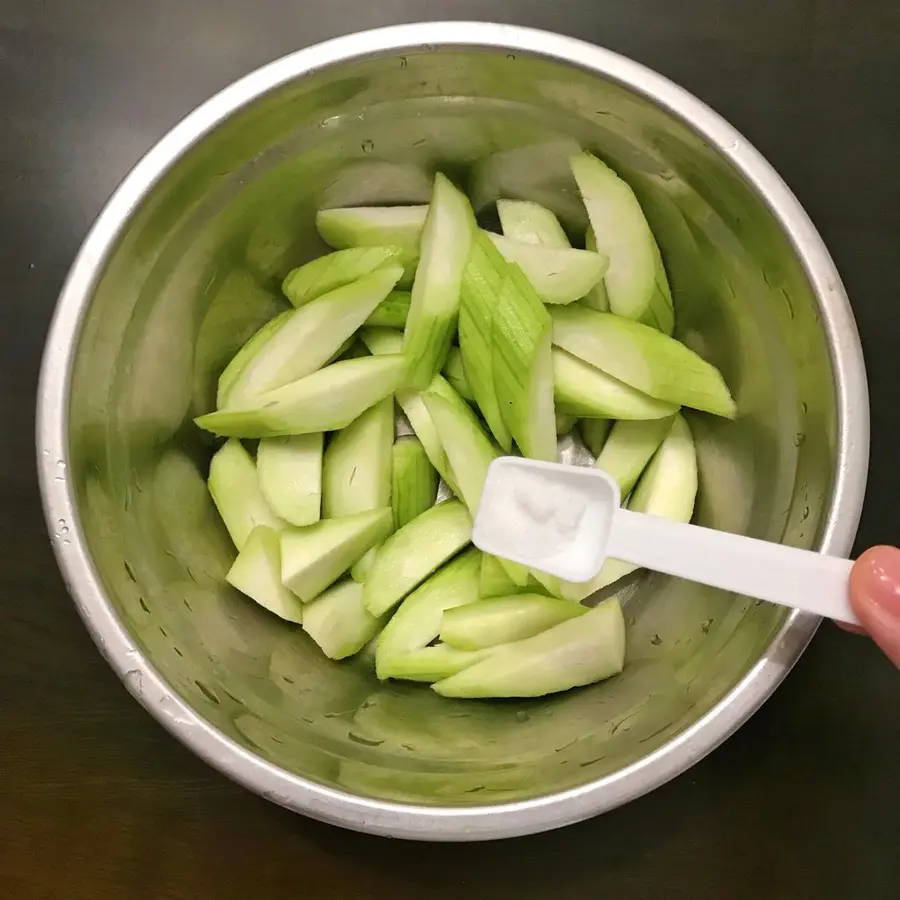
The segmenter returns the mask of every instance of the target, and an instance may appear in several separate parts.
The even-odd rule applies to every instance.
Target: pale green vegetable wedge
[[[482,554],[479,586],[479,597],[483,599],[499,596],[504,596],[527,590],[527,586],[521,586],[511,579],[503,565],[503,561],[488,554]]]
[[[391,452],[394,434],[393,399],[388,397],[377,403],[332,437],[325,451],[323,461],[323,495],[322,512],[324,518],[335,518],[390,505],[391,483]]]
[[[325,452],[323,462],[323,516],[327,518],[340,517],[391,505],[391,484],[392,448],[394,436],[394,405],[392,397],[386,397],[367,410],[348,426],[332,437]],[[374,560],[374,547],[353,566],[352,575],[355,580],[363,581]]]
[[[543,302],[548,304],[563,305],[572,303],[583,297],[601,280],[608,265],[606,257],[599,253],[571,248],[552,247],[511,240],[504,236],[484,232],[507,261],[519,265]]]
[[[451,347],[442,374],[458,394],[466,400],[475,403],[475,398],[467,379],[460,349],[456,347]]]
[[[555,418],[557,435],[564,435],[569,433],[573,428],[577,420],[575,416],[561,412],[557,412]]]
[[[620,316],[639,321],[670,335],[674,326],[674,314],[670,292],[657,245],[640,205],[629,185],[607,166],[589,153],[582,153],[571,158],[572,171],[588,213],[598,252],[609,259],[609,267],[604,277],[610,310]]]
[[[261,524],[253,529],[226,576],[228,583],[279,617],[291,622],[300,623],[303,617],[303,604],[281,582],[280,548],[278,531]]]
[[[468,605],[445,610],[440,625],[440,640],[453,647],[464,650],[478,650],[531,637],[560,623],[587,613],[588,609],[577,603],[538,594],[522,593],[511,596],[496,597]]]
[[[608,296],[604,280],[601,280],[579,302],[583,305],[601,312],[608,312],[610,308]],[[586,234],[585,245],[586,249],[592,251],[597,252],[597,242],[592,228],[589,227]]]
[[[477,511],[489,465],[499,454],[473,412],[458,395],[455,402],[445,396],[426,391],[423,395],[423,400],[450,462],[455,482],[460,490],[460,496],[473,516]]]
[[[242,362],[240,371],[234,379],[228,378],[229,388],[224,392],[220,389],[220,408],[241,408],[268,391],[284,386],[316,371],[336,355],[393,287],[402,272],[401,267],[389,265],[320,297],[293,312],[258,348],[252,358]]]
[[[281,579],[284,585],[305,602],[311,601],[337,580],[368,550],[382,542],[391,531],[392,517],[390,507],[358,513],[338,519],[327,519],[303,528],[281,531]]]
[[[475,237],[464,281],[463,309],[479,325],[479,343],[466,342],[461,329],[460,338],[469,383],[492,431],[498,435],[490,421],[497,413],[525,456],[554,461],[557,455],[550,348],[551,320],[539,297],[520,269],[504,260],[483,231]],[[478,354],[490,353],[489,364]]]
[[[505,274],[493,262],[497,255],[490,244],[479,238],[481,233],[476,233],[463,278],[458,327],[458,340],[468,388],[497,443],[508,453],[512,447],[512,437],[502,415],[494,378],[493,321],[493,305],[502,285]]]
[[[675,418],[665,439],[645,470],[627,503],[628,509],[681,522],[689,522],[693,514],[698,486],[698,476],[696,451],[689,427],[680,413]],[[581,584],[562,582],[563,592],[568,599],[581,600],[604,588],[639,568],[632,564],[609,558],[592,582]]]
[[[380,616],[389,611],[446,561],[468,544],[471,538],[472,520],[465,506],[457,500],[449,500],[435,506],[392,534],[377,551],[376,562],[365,583],[364,601],[372,615]]]
[[[552,211],[537,203],[529,201],[498,199],[496,205],[504,236],[517,241],[560,248],[570,248],[571,244],[557,217]]]
[[[411,652],[424,648],[437,638],[445,610],[479,601],[479,580],[481,565],[481,552],[473,548],[462,553],[433,574],[403,601],[383,631],[376,649],[376,673],[379,679],[402,677],[396,674],[396,664]]]
[[[338,430],[345,427],[370,407],[396,390],[405,372],[405,359],[399,354],[339,361],[297,381],[262,395],[245,408],[222,410],[195,418],[196,424],[203,429],[225,436],[254,438]]]
[[[392,452],[392,477],[391,500],[395,528],[401,528],[433,506],[436,498],[438,486],[438,476],[428,457],[420,440],[412,435],[398,437],[393,445]]]
[[[236,548],[241,551],[254,527],[262,525],[277,530],[285,525],[268,504],[260,488],[256,463],[238,440],[229,440],[213,455],[210,465],[208,488],[215,505]]]
[[[365,647],[380,630],[382,623],[368,612],[363,603],[363,585],[348,579],[335,585],[303,607],[303,628],[316,643],[327,657],[337,660],[353,656]]]
[[[288,437],[268,438],[260,441],[257,453],[257,470],[262,493],[273,510],[284,520],[295,526],[309,525],[319,520],[321,511],[323,438],[322,432]]]
[[[405,327],[412,297],[408,291],[394,290],[375,308],[366,321],[367,326],[392,328],[401,330]],[[402,346],[395,352],[402,352]]]
[[[554,344],[633,388],[661,401],[687,406],[732,419],[736,413],[735,403],[719,371],[680,342],[652,328],[616,315],[601,313],[578,306],[552,309]]]
[[[497,596],[505,596],[518,593],[539,593],[545,590],[544,586],[537,580],[536,576],[540,575],[546,579],[550,577],[538,572],[529,573],[525,568],[483,553],[479,589],[481,600]],[[510,571],[515,578],[511,577]]]
[[[265,343],[279,331],[294,315],[295,310],[286,310],[268,321],[252,335],[232,358],[219,377],[217,388],[216,405],[219,409],[225,405],[233,386],[237,382],[246,366],[255,358]]]
[[[563,582],[556,576],[534,569],[530,571],[530,581],[535,585],[534,589],[539,592],[544,591],[547,595],[558,598],[565,598],[565,592],[563,588]]]
[[[360,337],[365,345],[373,355],[391,355],[402,354],[403,338],[402,332],[391,327],[367,326],[360,331]]]
[[[424,390],[444,364],[456,326],[459,309],[461,284],[476,226],[473,212],[467,198],[442,173],[437,173],[420,244],[420,258],[411,292],[411,305],[405,328],[403,349],[409,365],[406,387]]]
[[[408,390],[399,390],[396,394],[396,399],[422,444],[429,459],[441,477],[456,495],[460,494],[457,490],[448,458],[422,398],[422,393]],[[399,352],[402,345],[402,335],[395,331],[385,328],[365,328],[361,333],[363,341],[373,354],[379,355]],[[445,379],[438,374],[432,381],[427,390],[447,396],[455,393]]]
[[[452,492],[458,496],[459,492],[450,462],[423,398],[423,393],[403,390],[397,392],[396,399],[421,443],[431,463]],[[453,389],[443,377],[438,374],[432,381],[425,393],[431,392],[447,397],[458,397]]]
[[[459,673],[432,686],[437,693],[449,697],[528,697],[541,696],[596,682],[620,673],[624,665],[625,643],[625,625],[620,604],[616,598],[610,598],[585,614],[557,625],[530,638],[497,647],[483,660],[465,668]]]
[[[595,459],[599,456],[613,426],[613,420],[606,418],[581,418],[578,423],[578,429],[583,442]]]
[[[653,420],[639,421],[620,421],[614,425],[604,446],[595,463],[596,467],[604,471],[617,481],[622,499],[628,496],[653,456],[666,437],[672,426],[673,417]]]
[[[551,353],[552,359],[555,401],[560,411],[581,417],[629,419],[652,419],[670,416],[678,409],[676,405],[652,398],[556,346]]]
[[[546,309],[519,268],[512,264],[496,301],[493,318],[494,381],[504,420],[518,447],[526,457],[556,462],[557,452],[553,367],[551,355],[551,321]]]
[[[419,257],[420,241],[428,210],[427,204],[406,206],[375,206],[320,210],[316,217],[316,226],[321,237],[331,246],[338,249],[357,247],[392,247],[399,248],[407,274],[403,281],[411,281]]]
[[[489,652],[485,650],[475,651],[462,650],[441,644],[412,651],[391,661],[390,674],[383,677],[428,683],[441,681],[455,675],[470,666],[486,658]]]
[[[315,259],[289,272],[282,284],[283,293],[295,307],[299,307],[337,288],[347,285],[387,264],[401,261],[401,250],[396,247],[355,247],[337,251]]]
[[[422,395],[425,405],[447,455],[459,496],[463,499],[472,516],[476,515],[489,465],[499,454],[472,411],[461,398],[429,391]],[[518,585],[526,585],[528,578],[527,569],[519,564],[504,560],[499,560],[509,576]]]

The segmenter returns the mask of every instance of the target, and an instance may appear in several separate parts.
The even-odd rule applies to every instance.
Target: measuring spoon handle
[[[635,512],[619,508],[614,515],[606,554],[610,557],[704,584],[849,623],[859,624],[849,602],[849,576],[853,563],[849,560]]]

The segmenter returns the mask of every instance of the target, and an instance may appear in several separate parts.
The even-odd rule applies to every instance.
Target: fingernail
[[[863,626],[895,663],[900,665],[900,548],[880,546],[866,551],[858,560],[851,577],[851,600],[853,607]]]

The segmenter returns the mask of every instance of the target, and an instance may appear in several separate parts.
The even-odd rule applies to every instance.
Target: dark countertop
[[[900,7],[895,1],[777,0],[408,0],[304,2],[228,0],[8,0],[0,5],[0,266],[5,318],[0,333],[0,409],[5,426],[0,450],[0,897],[133,900],[306,897],[324,900],[639,898],[734,900],[896,900],[900,887],[900,675],[865,641],[826,625],[780,691],[739,733],[694,769],[648,797],[590,822],[545,836],[477,846],[412,845],[345,833],[290,814],[230,783],[187,752],[130,698],[91,644],[57,573],[40,511],[33,460],[33,404],[41,345],[61,281],[93,216],[127,170],[182,114],[239,75],[294,48],[354,29],[425,18],[490,19],[553,29],[603,44],[654,67],[699,95],[740,129],[779,169],[815,219],[844,276],[862,332],[872,391],[872,469],[858,547],[899,540],[900,469],[892,441],[900,437],[899,319],[894,259],[900,242],[900,52]]]

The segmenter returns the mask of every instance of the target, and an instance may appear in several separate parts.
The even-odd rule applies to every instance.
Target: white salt
[[[570,544],[577,533],[585,511],[585,498],[580,491],[556,479],[526,470],[507,470],[502,477],[486,490],[479,515],[480,525],[486,532],[504,535],[504,540],[516,548],[517,554],[534,560],[554,556]]]

